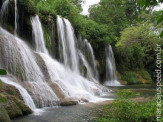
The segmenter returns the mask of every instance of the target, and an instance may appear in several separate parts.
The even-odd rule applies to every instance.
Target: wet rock
[[[0,122],[10,122],[10,118],[6,110],[2,104],[0,104]]]
[[[79,100],[81,103],[86,103],[90,101],[84,98],[82,98]]]
[[[61,102],[60,105],[62,106],[66,106],[77,105],[79,103],[77,98],[73,97],[67,97],[63,99],[59,102]]]
[[[57,96],[60,100],[65,98],[66,97],[62,90],[57,83],[53,83],[52,82],[48,83],[49,85]]]
[[[5,114],[2,115],[5,116],[6,119],[7,115],[10,119],[17,118],[15,117],[26,115],[32,113],[32,112],[29,107],[25,105],[23,100],[18,90],[14,87],[10,85],[6,84],[3,83],[1,87],[0,85],[0,105],[2,104],[4,106],[0,106],[0,111],[5,112]],[[0,116],[0,122],[1,122],[1,117],[2,113]],[[8,120],[7,120],[3,122],[8,122]]]
[[[50,82],[51,80],[47,67],[44,61],[41,56],[37,53],[35,53],[36,58],[37,62],[37,63],[39,66],[41,70],[44,75],[47,82]]]

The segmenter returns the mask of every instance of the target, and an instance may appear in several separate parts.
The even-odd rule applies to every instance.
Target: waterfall
[[[0,44],[0,57],[1,57],[0,61],[1,61],[0,63],[2,67],[3,68],[7,70],[7,71],[15,76],[16,76],[20,79],[24,81],[37,81],[37,82],[41,81],[45,81],[45,79],[38,65],[37,65],[35,57],[31,50],[27,45],[25,42],[9,33],[5,30],[0,27],[0,33],[1,37]]]
[[[81,38],[78,39],[75,37],[74,30],[70,22],[66,19],[62,18],[59,16],[57,16],[57,26],[59,41],[59,45],[60,55],[61,63],[62,61],[65,65],[65,66],[70,68],[71,70],[79,73],[79,58],[81,58],[81,59],[85,65],[87,69],[87,76],[92,79],[90,80],[97,81],[98,79],[98,73],[95,61],[95,56],[94,58],[93,50],[90,44],[86,39],[82,40]],[[78,51],[79,50],[81,51]]]
[[[95,64],[95,60],[92,48],[88,41],[83,40],[83,45],[87,45],[84,50],[89,50],[89,54],[85,53],[77,46],[80,42],[75,36],[73,28],[70,22],[66,19],[64,19],[58,16],[57,23],[58,34],[59,40],[60,57],[63,62],[61,63],[51,57],[48,52],[45,45],[45,41],[42,27],[38,15],[35,16],[31,18],[32,27],[34,40],[36,45],[36,49],[34,52],[24,41],[8,32],[4,29],[0,27],[0,68],[6,69],[7,72],[21,80],[21,85],[15,85],[15,87],[19,89],[24,87],[28,92],[31,96],[31,98],[34,102],[37,108],[40,107],[44,107],[58,105],[60,98],[57,97],[57,91],[51,85],[50,83],[57,84],[59,88],[63,91],[63,96],[70,97],[75,97],[79,100],[83,99],[83,98],[93,102],[95,101],[104,100],[98,96],[102,95],[104,91],[108,91],[96,81]],[[87,69],[87,73],[88,79],[84,78],[80,73],[79,66],[79,57]],[[4,83],[6,80],[9,84],[12,81],[4,79]],[[15,8],[17,8],[16,5],[15,3]],[[15,14],[16,19],[17,14]],[[14,85],[14,83],[11,84]]]
[[[113,51],[111,45],[108,45],[106,48],[106,80],[105,85],[111,86],[115,86],[120,85],[120,84],[117,79],[116,71],[115,60]]]
[[[5,0],[2,5],[0,13],[0,20],[1,24],[4,22],[7,16],[8,12],[8,8],[9,0]]]
[[[33,31],[33,35],[36,45],[35,43],[36,47],[36,51],[38,52],[47,53],[48,52],[45,46],[45,41],[43,32],[41,23],[40,22],[38,15],[36,15],[36,16],[31,18],[32,27]]]
[[[40,68],[37,63],[36,58],[33,52],[24,41],[11,34],[5,30],[0,27],[0,68],[6,69],[9,73],[15,76],[21,80],[25,83],[29,92],[32,96],[33,99],[36,104],[37,107],[41,107],[52,106],[56,105],[58,103],[58,99],[54,92],[53,91],[48,85],[45,81],[45,78]]]
[[[49,54],[50,53],[41,52],[43,53],[37,52],[38,54],[42,59],[44,61],[47,68],[48,73],[52,82],[57,83],[63,92],[65,96],[69,97],[75,97],[79,99],[79,100],[83,98],[84,98],[90,101],[95,101],[100,99],[95,95],[99,95],[103,93],[103,89],[100,85],[93,82],[89,81],[83,77],[82,77],[78,71],[78,57],[77,52],[78,54],[75,44],[75,39],[73,29],[69,21],[65,19],[61,19],[58,15],[58,22],[57,20],[58,28],[58,32],[60,40],[59,40],[61,44],[60,45],[60,50],[62,46],[62,54],[64,62],[64,65],[60,63],[56,60],[52,58]],[[90,77],[91,75],[91,71],[88,64],[87,67],[90,71],[88,71]],[[43,36],[40,30],[38,33],[33,33],[38,35]],[[39,43],[42,44],[40,47],[44,47],[45,44],[43,43]],[[32,26],[35,26],[33,23]],[[37,39],[34,40],[37,41]],[[64,25],[65,23],[65,27]]]
[[[84,55],[79,51],[78,54],[79,52],[79,56],[83,65],[86,67],[87,71],[87,78],[91,80],[92,81],[93,81],[97,82],[95,78],[94,80],[94,77],[92,73],[92,70],[86,59]]]
[[[67,19],[63,19],[59,16],[57,16],[57,26],[59,41],[60,56],[61,60],[65,65],[67,67],[73,70],[74,71],[79,72],[78,62],[78,58],[76,48],[75,42],[74,31],[71,24]]]
[[[17,25],[18,13],[17,4],[17,0],[15,0],[15,36],[17,33],[17,29],[18,23]]]
[[[40,55],[45,62],[48,69],[48,71],[52,80],[52,82],[56,82],[61,88],[66,96],[76,97],[76,98],[80,99],[84,98],[90,101],[95,101],[99,100],[97,96],[96,98],[96,95],[101,95],[103,93],[102,88],[100,85],[96,84],[93,82],[88,81],[88,80],[81,76],[79,74],[68,69],[63,65],[50,57],[51,56],[44,54],[46,53],[40,53]]]
[[[26,90],[27,89],[25,89],[20,85],[17,83],[12,81],[7,78],[3,77],[0,77],[0,79],[2,82],[13,86],[17,89],[18,89],[25,103],[31,110],[35,110],[36,108],[35,104],[34,103],[34,102],[29,94]]]
[[[89,43],[87,39],[84,39],[84,40],[80,37],[82,36],[79,36],[78,43],[78,47],[82,52],[85,56],[88,63],[89,63],[93,76],[96,80],[99,80],[99,76],[95,60],[95,58],[91,44]]]

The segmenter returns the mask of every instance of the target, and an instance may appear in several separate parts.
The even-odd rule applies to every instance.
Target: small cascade
[[[26,89],[22,87],[22,86],[17,83],[12,81],[9,79],[4,77],[0,77],[0,80],[4,83],[11,85],[18,89],[25,103],[31,110],[35,110],[36,108],[36,107],[33,100],[32,99],[32,98],[26,90]]]
[[[7,71],[21,80],[26,84],[28,90],[35,102],[37,107],[53,106],[57,104],[58,100],[58,99],[55,94],[45,81],[45,78],[40,68],[37,63],[36,58],[33,52],[27,45],[25,42],[15,36],[14,36],[5,30],[0,27],[0,58],[0,68],[6,69]]]
[[[60,16],[57,16],[57,25],[59,41],[60,56],[61,60],[65,65],[67,67],[76,72],[79,72],[78,62],[78,58],[76,49],[75,40],[74,31],[70,22],[66,19],[61,18]]]
[[[95,78],[94,80],[94,77],[92,73],[92,70],[86,59],[84,55],[79,51],[78,53],[82,63],[82,65],[86,67],[87,71],[86,70],[87,74],[87,78],[91,80],[89,81],[92,81],[97,82]]]
[[[2,5],[0,13],[0,24],[4,24],[2,23],[5,22],[8,12],[8,10],[9,0],[5,0]]]
[[[47,83],[47,82],[29,82],[25,84],[27,90],[30,91],[30,95],[31,94],[33,99],[36,104],[36,107],[39,108],[46,107],[50,107],[58,105],[59,104],[58,100],[59,101],[58,97],[56,95]]]
[[[116,86],[120,85],[120,84],[117,79],[116,71],[115,60],[113,51],[111,45],[108,45],[106,48],[106,80],[105,85],[112,86]]]
[[[17,34],[17,30],[18,26],[17,21],[18,17],[18,13],[17,4],[17,0],[15,0],[15,36]]]
[[[40,55],[45,62],[46,65],[49,73],[52,80],[52,82],[56,82],[61,88],[66,96],[77,97],[78,99],[82,99],[83,98],[93,102],[96,101],[100,100],[96,95],[98,96],[102,94],[103,93],[102,89],[104,89],[98,84],[96,84],[93,82],[88,81],[88,80],[81,76],[77,73],[70,70],[65,67],[65,66],[53,59],[49,56],[43,53],[40,53]]]
[[[91,44],[89,43],[87,39],[84,39],[84,40],[80,37],[82,36],[79,36],[78,43],[78,48],[81,50],[84,55],[85,55],[86,59],[91,67],[92,73],[95,79],[98,80],[99,80],[99,76],[95,60],[95,58]]]
[[[16,76],[23,81],[33,81],[38,82],[45,81],[45,79],[38,65],[37,65],[35,57],[33,53],[27,45],[27,44],[20,39],[16,37],[9,33],[5,30],[0,27],[0,34],[2,38],[1,37],[0,44],[0,63],[1,68],[3,68],[7,70],[7,71],[15,76]]]
[[[66,67],[68,67],[73,71],[78,72],[76,73],[80,74],[79,71],[80,71],[79,68],[80,67],[79,62],[79,58],[81,58],[81,59],[85,65],[87,69],[88,73],[87,75],[89,78],[90,79],[94,81],[98,81],[98,73],[96,65],[95,58],[93,52],[93,50],[90,44],[86,39],[82,40],[81,38],[77,39],[74,33],[74,30],[70,22],[66,19],[62,18],[59,16],[57,18],[57,25],[59,41],[59,46],[61,62],[63,62],[64,63]],[[87,65],[86,63],[87,61]],[[79,50],[81,51],[78,51]]]
[[[35,43],[36,47],[36,50],[37,52],[48,53],[48,52],[45,46],[45,41],[43,32],[41,23],[40,22],[38,15],[36,15],[36,16],[31,18],[32,27],[33,31],[33,35],[36,45]]]

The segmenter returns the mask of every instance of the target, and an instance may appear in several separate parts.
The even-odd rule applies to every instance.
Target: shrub
[[[140,94],[135,94],[135,93],[128,89],[122,89],[124,90],[117,91],[116,94],[117,95],[119,99],[126,99],[134,97]]]
[[[110,106],[105,107],[105,110],[107,107],[107,110],[105,116],[104,116],[97,121],[99,122],[152,122],[156,121],[156,101],[154,100],[149,101],[146,103],[137,103],[134,101],[130,99],[117,99],[119,100],[115,100]]]
[[[121,79],[122,80],[127,81],[127,84],[137,84],[142,82],[139,80],[139,75],[137,73],[129,71],[125,71],[127,72],[123,72]]]
[[[141,72],[140,70],[138,74],[142,76],[146,81],[146,83],[152,83],[151,75],[146,71],[145,70],[141,70]]]

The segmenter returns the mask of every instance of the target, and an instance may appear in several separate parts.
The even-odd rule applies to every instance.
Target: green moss
[[[27,115],[33,112],[28,108],[30,107],[27,107],[21,100],[15,99],[17,100],[14,100],[16,104],[21,110],[23,114],[23,115]]]
[[[6,105],[6,110],[7,110],[9,115],[11,119],[15,118],[19,116],[22,116],[23,114],[21,110],[16,104],[14,101],[9,101]]]
[[[0,94],[0,103],[6,103],[7,102],[7,98],[2,94]]]
[[[0,104],[0,122],[10,122],[10,118],[8,114],[6,109],[5,109],[3,105]]]
[[[127,81],[127,84],[139,84],[143,82],[139,79],[139,75],[137,73],[129,71],[126,71],[125,73],[124,71],[121,77],[121,80]]]
[[[80,65],[79,68],[82,75],[86,77],[87,73],[87,68],[84,66]]]
[[[46,39],[46,47],[49,48],[51,47],[50,40],[50,38],[47,34]]]

